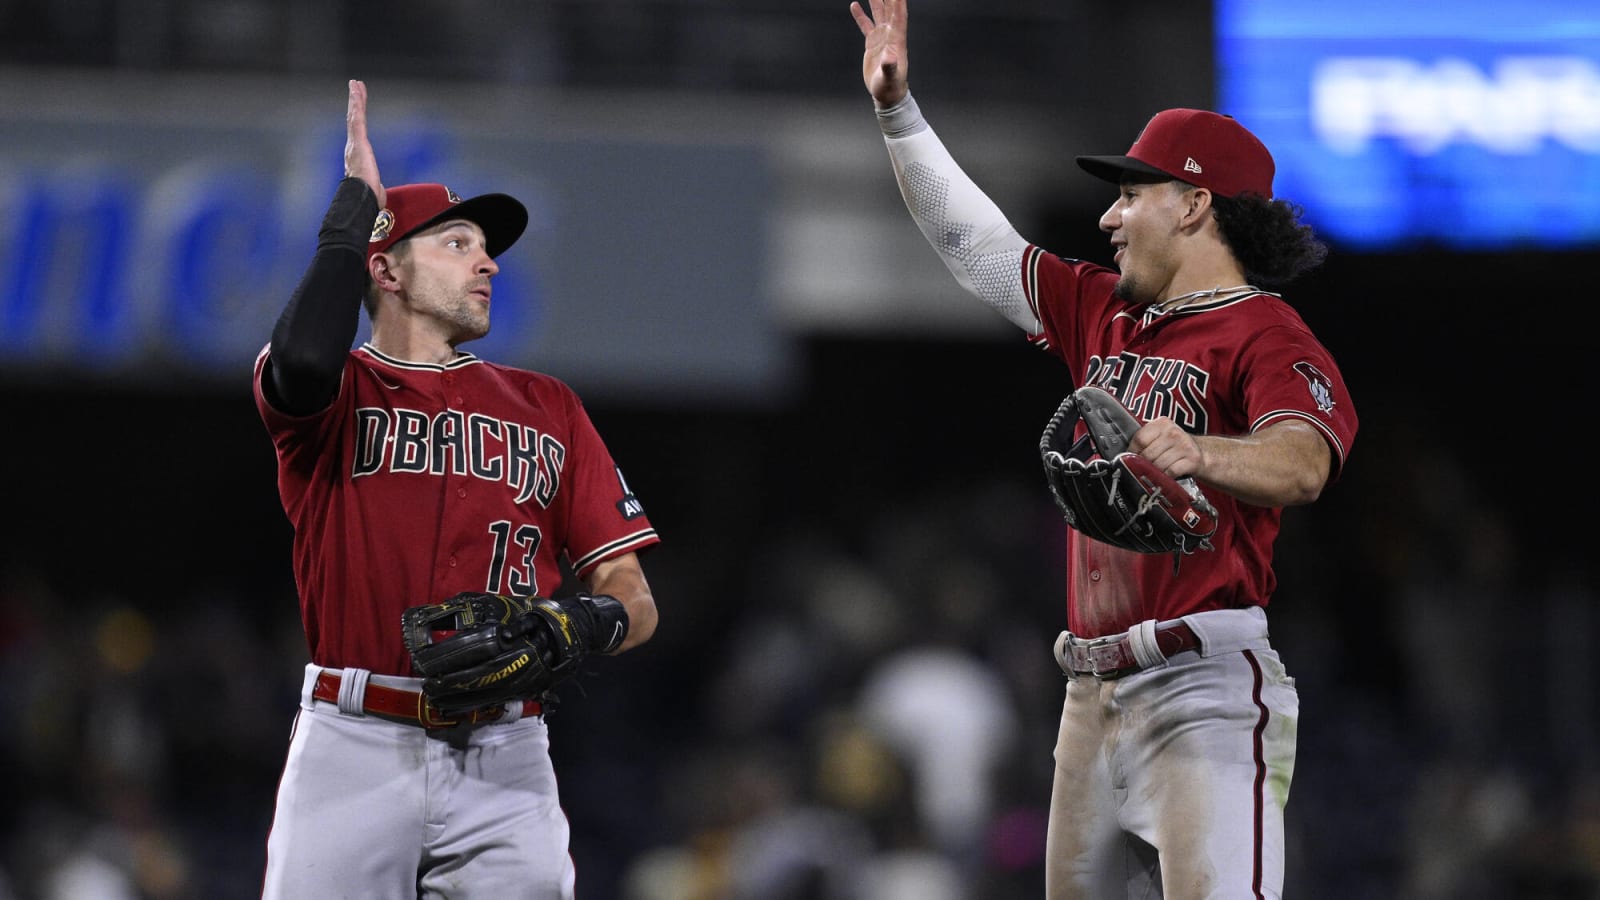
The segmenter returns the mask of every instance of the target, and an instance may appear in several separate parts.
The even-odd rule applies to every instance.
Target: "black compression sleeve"
[[[375,193],[360,178],[346,177],[341,181],[321,226],[317,251],[273,330],[266,377],[276,406],[283,412],[301,416],[325,408],[337,391],[347,355],[358,330],[362,297],[366,288],[365,247],[378,212]]]

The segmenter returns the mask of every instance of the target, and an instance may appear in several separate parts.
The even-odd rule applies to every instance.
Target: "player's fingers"
[[[1162,432],[1158,419],[1143,424],[1129,436],[1127,450],[1138,454],[1155,463],[1151,455],[1161,436]]]
[[[386,202],[386,195],[380,177],[376,160],[367,131],[367,90],[364,82],[352,79],[349,83],[349,96],[347,108],[347,142],[345,148],[345,172],[347,176],[358,177],[366,181],[375,194],[380,207]]]
[[[1159,453],[1157,459],[1151,460],[1159,469],[1171,477],[1178,478],[1189,473],[1190,467],[1183,453],[1176,448],[1171,448]]]
[[[874,28],[873,20],[869,18],[859,3],[853,1],[850,5],[850,12],[863,36],[868,36]]]
[[[1180,432],[1163,432],[1161,437],[1151,443],[1146,452],[1140,454],[1168,475],[1177,478],[1193,474],[1198,470],[1200,459],[1197,445],[1185,434]]]
[[[349,83],[349,94],[347,108],[347,139],[353,142],[366,142],[366,102],[367,98],[365,85],[362,81],[351,79]]]
[[[347,120],[347,139],[344,151],[346,175],[361,175],[366,149],[369,143],[366,135],[365,112],[365,90],[361,82],[351,79],[348,83]]]
[[[904,0],[872,0],[876,13],[875,18],[881,23],[898,29],[903,28],[905,5]]]

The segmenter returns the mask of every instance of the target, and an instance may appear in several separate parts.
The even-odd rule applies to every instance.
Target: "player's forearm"
[[[274,328],[271,340],[270,369],[277,401],[285,412],[304,414],[323,408],[336,392],[346,358],[359,326],[361,298],[366,286],[365,245],[378,212],[375,195],[360,178],[343,178],[323,221],[317,251]]]
[[[923,118],[912,95],[889,107],[876,110],[901,192],[914,221],[957,280],[963,287],[1031,335],[1041,328],[1025,299],[1021,273],[1021,257],[1028,244],[1014,229],[997,205],[967,176]]]
[[[1252,505],[1277,508],[1311,503],[1319,497],[1330,470],[1331,452],[1321,434],[1305,423],[1289,420],[1272,426],[1254,434],[1238,437],[1196,436],[1204,461],[1195,478]]]
[[[618,558],[600,562],[585,580],[590,593],[608,595],[615,598],[622,604],[628,615],[628,634],[615,653],[624,652],[649,640],[657,627],[658,613],[652,592],[635,555],[630,553]]]

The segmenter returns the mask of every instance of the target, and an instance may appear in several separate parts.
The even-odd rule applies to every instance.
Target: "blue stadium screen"
[[[1350,0],[1316,4],[1295,0],[1215,0],[1219,110],[1236,116],[1271,148],[1277,162],[1276,195],[1304,205],[1307,219],[1327,239],[1348,246],[1379,250],[1432,245],[1461,249],[1574,248],[1600,243],[1600,4],[1581,0],[1417,0]]]

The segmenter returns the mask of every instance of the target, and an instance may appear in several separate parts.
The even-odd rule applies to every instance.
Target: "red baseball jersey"
[[[294,528],[293,565],[311,662],[328,667],[360,667],[382,674],[413,675],[399,629],[405,607],[442,600],[465,590],[548,596],[562,583],[561,555],[580,576],[603,560],[653,545],[660,540],[573,390],[555,377],[489,363],[467,354],[441,366],[393,360],[367,345],[350,353],[337,395],[325,411],[307,417],[291,417],[273,408],[263,393],[262,378],[270,346],[255,360],[255,402],[277,450],[281,504]]]
[[[1277,295],[1259,292],[1194,302],[1164,314],[1126,304],[1112,294],[1119,274],[1095,264],[1065,259],[1030,245],[1022,258],[1025,291],[1042,329],[1029,339],[1068,364],[1076,385],[1099,385],[1123,401],[1141,422],[1166,415],[1192,434],[1245,435],[1287,418],[1305,420],[1320,430],[1332,450],[1332,477],[1337,477],[1357,430],[1356,412],[1334,360],[1294,310]],[[1197,611],[1267,605],[1276,585],[1271,556],[1282,511],[1245,504],[1220,490],[1205,491],[1220,515],[1212,549],[1181,557],[1175,573],[1172,554],[1140,554],[1106,545],[1068,530],[1068,629],[1087,638],[1120,632],[1146,619],[1168,620]]]

